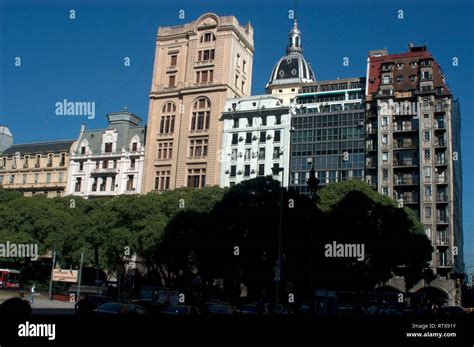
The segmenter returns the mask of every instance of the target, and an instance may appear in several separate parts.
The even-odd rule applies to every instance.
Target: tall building
[[[37,194],[43,194],[48,197],[63,196],[65,192],[70,151],[73,140],[17,144],[13,144],[13,137],[8,127],[0,127],[0,141],[3,145],[3,151],[0,151],[0,186],[5,189],[9,189],[21,191],[26,196],[31,196]]]
[[[307,184],[311,168],[314,168],[316,176],[320,181],[320,185],[354,178],[363,179],[364,175],[365,117],[364,99],[365,89],[365,78],[349,78],[325,81],[321,81],[305,84],[296,98],[295,113],[292,117],[292,123],[290,163],[291,186],[301,193],[309,194],[310,190]]]
[[[462,238],[459,234],[460,212],[460,161],[454,161],[454,151],[459,149],[459,117],[453,104],[452,94],[447,85],[440,67],[436,61],[424,46],[416,47],[410,44],[408,53],[389,55],[386,50],[370,51],[367,65],[366,116],[367,149],[366,178],[380,193],[392,197],[402,205],[410,207],[424,225],[427,237],[432,241],[434,249],[431,265],[437,277],[429,286],[438,290],[451,305],[460,303],[459,288],[455,287],[456,268],[454,268],[455,261],[462,257]],[[403,282],[391,284],[404,291]],[[424,289],[424,283],[419,283],[413,291]]]
[[[301,41],[301,33],[295,18],[293,27],[290,31],[289,36],[289,43],[286,50],[286,54],[276,63],[272,71],[269,82],[267,83],[266,92],[277,96],[283,101],[283,104],[288,105],[295,102],[295,98],[298,93],[301,86],[315,81],[315,77],[312,68],[306,61],[303,55],[303,47]]]
[[[235,99],[229,99],[226,104],[226,108],[222,115],[222,119],[224,132],[222,146],[222,159],[220,181],[220,187],[234,186],[244,180],[261,176],[273,175],[275,179],[283,181],[283,186],[287,186],[288,180],[289,145],[290,107],[282,105],[282,100],[272,95],[262,95]]]
[[[253,55],[253,29],[249,23],[242,27],[234,16],[220,17],[210,12],[190,23],[173,27],[159,27],[157,35],[153,79],[151,88],[147,136],[147,151],[145,159],[144,192],[158,191],[180,187],[200,187],[219,184],[220,166],[220,150],[222,142],[222,124],[219,120],[227,99],[250,95],[251,88]]]
[[[72,147],[68,175],[67,194],[80,196],[87,198],[102,196],[112,196],[124,194],[137,194],[141,192],[144,166],[146,128],[140,125],[142,119],[124,109],[124,112],[110,113],[106,116],[110,125],[105,129],[91,130],[86,131],[83,125],[78,139]]]

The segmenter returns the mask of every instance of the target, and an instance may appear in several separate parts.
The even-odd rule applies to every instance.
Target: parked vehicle
[[[196,306],[175,305],[174,305],[171,305],[164,307],[160,313],[166,315],[180,315],[178,316],[188,315],[190,316],[199,315],[199,308]]]
[[[19,288],[20,271],[12,269],[0,269],[0,288],[10,288],[15,289]]]
[[[207,308],[207,314],[212,315],[231,315],[239,313],[239,311],[237,307],[229,305],[224,304],[208,303],[206,304]]]
[[[106,303],[111,302],[112,302],[112,298],[111,297],[103,296],[92,295],[86,294],[86,296],[75,304],[75,308],[76,314],[81,314],[79,315],[88,314],[92,312],[100,306]]]
[[[146,309],[138,305],[132,304],[127,304],[110,302],[102,305],[95,311],[98,316],[112,317],[143,318],[150,316]]]

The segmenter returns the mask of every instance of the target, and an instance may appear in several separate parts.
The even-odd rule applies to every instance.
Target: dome
[[[289,34],[290,43],[287,48],[287,54],[279,59],[272,71],[267,87],[267,88],[273,85],[294,84],[306,83],[315,81],[315,76],[310,66],[306,61],[302,53],[303,51],[301,44],[301,33],[297,26],[297,22],[295,19],[294,25]]]

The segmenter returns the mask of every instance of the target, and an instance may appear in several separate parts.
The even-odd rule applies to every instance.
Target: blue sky
[[[254,28],[255,47],[252,94],[262,94],[274,63],[284,54],[291,22],[287,12],[294,7],[294,0],[192,0],[66,1],[0,0],[0,124],[7,124],[14,134],[15,143],[76,138],[82,122],[88,129],[106,126],[105,114],[127,107],[146,121],[148,109],[148,94],[151,84],[155,37],[158,26],[178,25],[195,19],[205,12],[214,12],[220,15],[235,15],[242,24],[250,21]],[[472,172],[474,168],[474,136],[474,120],[470,112],[474,107],[474,41],[474,2],[469,0],[358,0],[299,1],[297,7],[297,14],[302,32],[305,58],[312,64],[317,79],[329,79],[359,76],[365,76],[367,54],[370,49],[387,48],[390,53],[406,52],[408,42],[427,45],[445,72],[447,82],[455,96],[461,100],[464,192],[465,263],[474,266],[474,184]],[[96,105],[96,119],[77,116],[55,116],[55,103],[64,99],[75,101],[94,101]],[[124,57],[130,57],[131,67],[124,67]],[[15,57],[21,57],[21,67],[15,67]],[[73,21],[69,17],[69,10],[75,10],[76,17]],[[458,57],[459,66],[452,66],[452,57]],[[343,66],[343,57],[349,57],[349,66]],[[179,19],[179,10],[184,10],[185,19]],[[403,10],[403,19],[398,19],[398,10]]]

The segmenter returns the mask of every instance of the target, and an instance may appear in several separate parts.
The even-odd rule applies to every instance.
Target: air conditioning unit
[[[242,158],[243,157],[243,153],[241,152],[239,152],[239,157]]]
[[[224,171],[226,172],[224,173],[229,174],[230,171],[228,169]]]
[[[252,169],[251,172],[253,174],[256,172],[255,169]]]
[[[256,158],[258,156],[258,152],[253,152],[252,154],[252,158]]]
[[[241,135],[239,138],[239,141],[243,141],[244,139],[243,135],[242,137]]]
[[[269,133],[266,138],[269,139],[273,138],[272,137],[271,133],[270,135]]]
[[[254,140],[254,141],[258,139],[259,138],[255,135],[253,135],[252,140]]]
[[[243,173],[242,170],[239,170],[238,173],[240,175]]]

